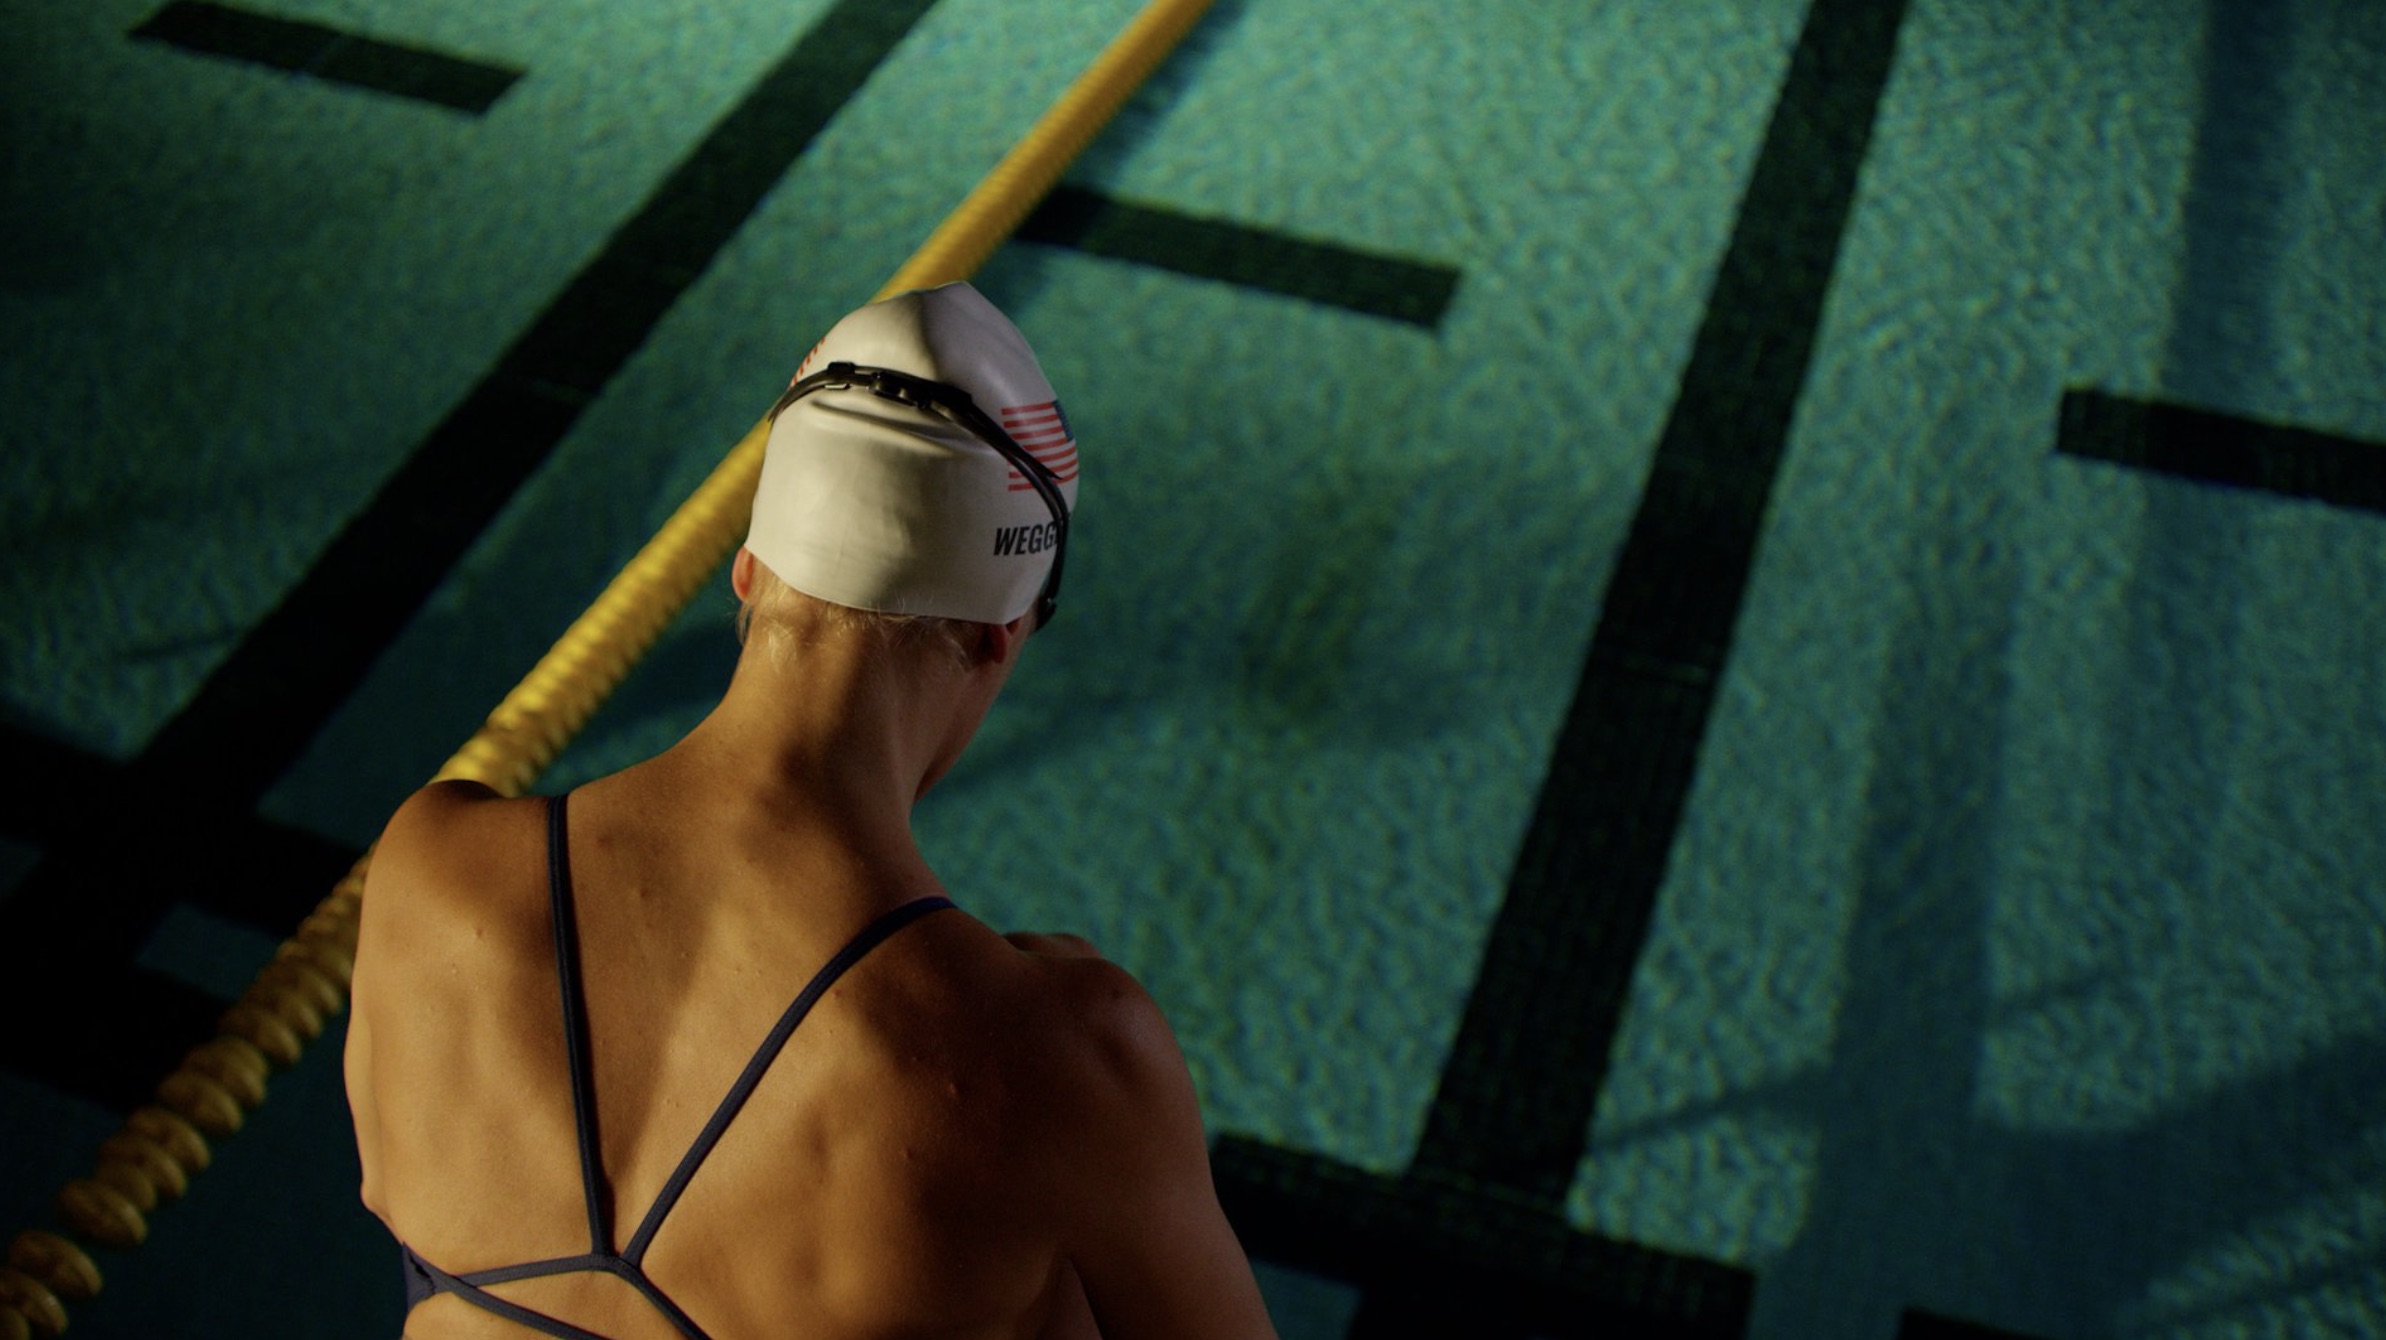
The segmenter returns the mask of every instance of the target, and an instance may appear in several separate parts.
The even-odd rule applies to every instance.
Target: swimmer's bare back
[[[1166,1021],[1139,983],[1074,937],[999,934],[952,909],[911,922],[863,957],[818,1000],[670,1212],[643,1262],[649,1279],[715,1337],[1176,1340],[1274,1336],[1245,1257],[1217,1205],[1193,1086]],[[589,1251],[550,913],[544,803],[452,782],[421,791],[395,816],[376,851],[364,906],[346,1061],[367,1205],[422,1259],[457,1274]],[[573,793],[567,842],[585,994],[596,1126],[615,1248],[632,1231],[764,1037],[808,978],[873,918],[926,894],[921,870],[873,868],[834,836],[651,762]],[[492,1293],[617,1340],[677,1340],[667,1318],[623,1280],[594,1271],[515,1281]],[[408,1314],[413,1340],[522,1340],[534,1331],[441,1293]]]

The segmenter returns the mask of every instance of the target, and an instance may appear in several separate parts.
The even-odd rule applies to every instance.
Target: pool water
[[[1172,1018],[1220,1149],[1221,1178],[1285,1337],[1585,1333],[1618,1317],[1748,1337],[2356,1335],[2386,1328],[2386,476],[2386,14],[2349,0],[1574,6],[1519,0],[1222,0],[1066,178],[1115,210],[1109,242],[1014,241],[975,280],[1027,332],[1066,403],[1086,460],[1062,613],[916,829],[957,900],[1001,927],[1078,929],[1142,978]],[[51,896],[194,794],[210,834],[308,862],[357,852],[769,404],[805,348],[875,289],[1136,10],[1131,0],[593,4],[283,0],[243,10],[514,74],[480,111],[137,31],[188,5],[5,3],[0,85],[0,725],[17,779],[0,802],[0,968],[14,993],[0,1048],[0,1233],[35,1224],[120,1118],[126,1073],[38,1039],[121,982],[174,1009],[92,1033],[107,1055],[204,1026],[324,887],[226,871],[78,901]],[[334,1027],[75,1319],[75,1335],[395,1333],[395,1250],[358,1204]],[[555,791],[666,747],[715,700],[736,652],[722,574],[539,785]],[[360,515],[415,535],[376,496],[474,405],[510,397],[492,441],[537,443],[518,466],[459,447],[451,494],[490,492],[451,557],[339,553]],[[218,709],[253,633],[311,579],[355,673]],[[833,66],[855,77],[746,200],[679,165],[766,157],[764,122]],[[601,292],[630,220],[670,218],[675,259]],[[1301,1169],[1291,1210],[1238,1190],[1239,1150]],[[1520,1221],[1617,1265],[1621,1284],[1538,1263]],[[1361,1186],[1429,1226],[1401,1239],[1355,1208]],[[1721,1282],[1707,1304],[1664,1302],[1667,1262]],[[216,762],[256,782],[209,797]]]

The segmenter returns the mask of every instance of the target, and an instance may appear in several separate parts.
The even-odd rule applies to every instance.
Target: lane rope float
[[[67,1325],[66,1305],[96,1298],[104,1280],[86,1247],[128,1250],[146,1240],[150,1214],[181,1196],[211,1160],[210,1140],[228,1139],[264,1099],[271,1071],[290,1066],[346,1004],[364,882],[372,854],[368,848],[222,1017],[215,1037],[197,1047],[157,1086],[155,1103],[139,1108],[101,1145],[92,1174],[68,1183],[55,1203],[71,1234],[30,1228],[13,1238],[0,1271],[0,1340],[20,1335],[55,1336]],[[509,796],[525,793],[730,554],[745,529],[769,431],[765,420],[749,431],[439,770],[434,779],[470,778]],[[938,226],[872,299],[970,277],[1058,181],[1059,176],[1208,9],[1211,0],[1152,0]]]

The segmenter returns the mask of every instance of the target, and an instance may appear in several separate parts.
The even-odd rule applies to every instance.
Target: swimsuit
[[[566,839],[565,796],[548,802],[548,868],[567,1053],[591,1246],[586,1253],[462,1274],[444,1272],[401,1243],[408,1309],[443,1291],[543,1333],[575,1340],[605,1340],[599,1335],[493,1295],[485,1286],[529,1278],[584,1271],[607,1271],[634,1286],[689,1340],[709,1340],[705,1332],[645,1275],[641,1261],[662,1222],[811,1006],[843,973],[882,941],[918,918],[955,905],[941,896],[916,899],[877,918],[824,965],[789,1006],[712,1115],[621,1252],[612,1250],[613,1234],[604,1203],[591,1069],[588,1058],[586,1006],[581,986]]]

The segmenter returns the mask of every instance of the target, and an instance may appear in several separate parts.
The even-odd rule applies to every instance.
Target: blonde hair
[[[820,599],[790,586],[758,560],[753,565],[747,595],[740,604],[735,625],[741,647],[758,638],[763,648],[781,668],[791,664],[821,633],[840,634],[857,631],[875,639],[883,648],[906,651],[931,644],[948,657],[955,669],[966,669],[971,661],[969,624],[964,620],[864,610]]]

